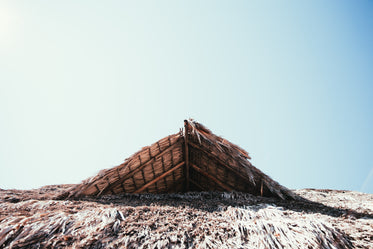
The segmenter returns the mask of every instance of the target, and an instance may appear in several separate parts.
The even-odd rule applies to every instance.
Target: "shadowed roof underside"
[[[109,169],[103,170],[97,175],[84,181],[70,190],[68,194],[70,197],[89,196],[98,196],[110,194],[131,193],[163,193],[197,191],[234,191],[245,192],[257,195],[287,199],[293,199],[297,196],[286,188],[282,186],[258,169],[249,162],[250,157],[245,150],[214,134],[201,124],[191,119],[184,121],[184,129],[177,133],[164,138],[149,146],[145,147],[126,160],[123,164]]]

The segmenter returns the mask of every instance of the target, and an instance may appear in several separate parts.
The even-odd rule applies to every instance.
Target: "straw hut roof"
[[[229,192],[233,191],[249,193],[260,196],[273,197],[284,199],[295,199],[296,195],[272,179],[250,163],[249,159],[251,159],[246,151],[238,146],[214,134],[202,124],[190,119],[184,121],[184,128],[179,132],[161,139],[153,144],[142,149],[127,159],[120,165],[109,169],[103,170],[97,175],[84,181],[74,187],[65,194],[70,197],[93,196],[128,193],[164,193],[198,191],[220,191]]]
[[[304,189],[293,191],[303,197],[308,199],[291,201],[262,197],[240,192],[196,192],[165,194],[131,194],[109,195],[98,197],[84,197],[77,200],[55,200],[54,196],[67,190],[71,186],[54,185],[32,190],[0,190],[0,248],[10,249],[21,248],[198,248],[277,248],[316,248],[320,249],[373,248],[372,232],[373,222],[373,208],[372,204],[373,195],[350,191]]]

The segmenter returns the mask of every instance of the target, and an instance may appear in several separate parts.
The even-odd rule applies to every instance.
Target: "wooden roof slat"
[[[156,176],[153,163],[151,163],[152,171],[154,179]],[[155,186],[156,192],[159,192],[158,185],[156,181]]]
[[[174,165],[173,150],[170,151],[171,159],[171,167],[175,166]],[[173,181],[175,182],[176,181],[175,172],[172,172]]]
[[[144,182],[145,184],[146,180],[145,175],[143,170],[141,170],[142,176]]]
[[[162,151],[158,140],[156,143],[158,148],[160,152],[158,154],[151,156],[150,146],[148,147],[149,151],[150,158],[146,161],[142,163],[140,159],[140,165],[135,169],[129,171],[126,175],[127,179],[124,180],[126,180],[130,178],[131,177],[127,177],[129,175],[133,173],[135,173],[139,171],[139,167],[145,166],[151,162],[153,162],[166,153],[170,150],[174,149],[179,144],[177,143],[181,141],[181,139],[179,136],[173,144]],[[128,169],[130,166],[129,164]],[[170,137],[169,135],[168,137]]]
[[[96,185],[98,184],[93,185],[95,186],[98,192],[100,192],[100,190],[98,186]]]
[[[150,163],[155,161],[161,157],[170,150],[174,149],[178,144],[176,141],[174,144],[163,151],[162,151],[158,154],[154,156],[149,160],[145,162],[141,165],[139,166],[135,169],[130,172],[128,172],[124,178],[124,181],[128,179],[134,174],[141,170],[143,168]]]
[[[228,165],[223,161],[219,158],[215,156],[206,150],[202,145],[198,145],[191,141],[189,141],[188,144],[195,148],[195,149],[203,151],[208,157],[226,168],[237,176],[244,179],[246,182],[247,180],[251,181],[248,177],[250,176],[246,176],[241,173],[241,174],[238,172],[232,167]]]
[[[161,157],[166,153],[171,150],[172,150],[179,145],[178,142],[175,142],[174,144],[166,149],[160,153],[154,156],[149,160],[145,162],[141,165],[129,172],[123,177],[122,182],[124,182],[130,178],[145,167],[150,163],[152,163]],[[121,184],[119,183],[121,182],[116,182],[112,184],[112,187],[116,187]],[[103,189],[102,193],[106,193],[107,189]]]
[[[167,171],[165,170],[164,159],[162,155],[161,160],[161,161],[163,172]],[[167,178],[163,178],[166,189],[168,189],[168,185],[166,179]]]
[[[137,189],[137,185],[133,174],[132,177],[131,176],[133,183],[133,184],[135,188],[136,189]]]
[[[122,189],[125,194],[126,192],[125,188],[122,181],[121,184],[120,184]]]
[[[157,177],[141,187],[132,193],[139,193],[146,189],[146,188],[164,178],[171,173],[179,168],[184,165],[184,161],[174,167]]]

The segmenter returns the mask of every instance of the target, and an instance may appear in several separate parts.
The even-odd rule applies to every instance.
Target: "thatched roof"
[[[202,124],[190,119],[184,121],[184,128],[177,133],[164,138],[149,146],[145,147],[126,160],[121,165],[102,171],[97,175],[84,181],[65,194],[71,197],[88,196],[100,196],[108,194],[133,193],[164,193],[198,191],[234,191],[250,193],[256,195],[272,197],[278,197],[282,199],[294,199],[295,195],[289,190],[282,186],[251,164],[249,155],[245,150],[214,134]]]
[[[0,248],[152,248],[297,248],[344,248],[373,248],[372,232],[373,222],[373,195],[350,191],[304,189],[293,191],[305,199],[292,201],[256,196],[247,193],[235,192],[195,192],[167,194],[129,194],[109,195],[98,197],[89,196],[71,200],[55,200],[54,197],[72,187],[67,185],[53,185],[31,190],[0,190]]]

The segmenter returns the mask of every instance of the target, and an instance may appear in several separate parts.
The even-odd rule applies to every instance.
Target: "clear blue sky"
[[[182,127],[184,119],[191,117],[206,125],[214,132],[246,149],[252,157],[252,163],[288,188],[325,188],[354,190],[373,193],[373,1],[315,1],[186,1],[0,1],[0,188],[34,188],[49,184],[77,183],[102,169],[118,165],[133,153]]]

